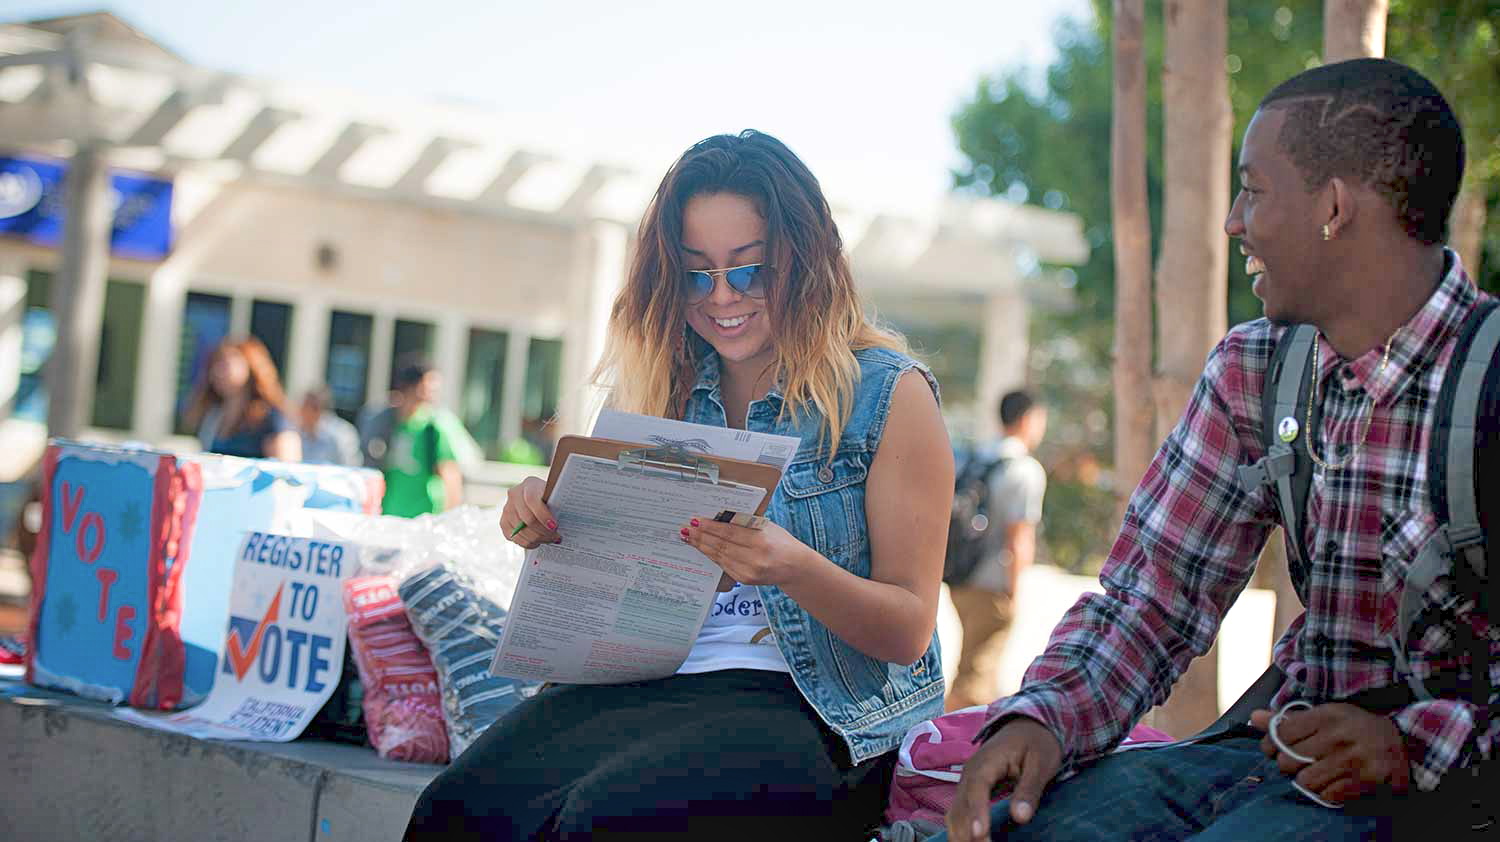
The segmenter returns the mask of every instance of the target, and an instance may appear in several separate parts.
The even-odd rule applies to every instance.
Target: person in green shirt
[[[398,363],[394,387],[394,422],[384,454],[383,471],[386,487],[382,508],[385,514],[406,517],[442,512],[462,503],[462,476],[453,450],[453,435],[433,406],[441,386],[440,375],[425,358],[409,357]]]

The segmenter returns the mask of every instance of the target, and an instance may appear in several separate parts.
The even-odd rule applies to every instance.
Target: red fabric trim
[[[129,700],[133,707],[173,710],[181,702],[185,672],[185,651],[180,632],[182,594],[180,584],[202,491],[201,472],[196,464],[180,463],[174,456],[162,455],[159,460],[154,480],[151,548],[148,563],[148,599],[151,615],[147,620],[142,654]]]
[[[34,683],[34,661],[38,646],[40,617],[46,589],[50,545],[55,498],[54,479],[61,448],[56,443],[49,443],[43,459],[42,470],[42,523],[38,534],[37,543],[29,563],[31,583],[29,628],[25,659],[25,680],[29,683]]]
[[[173,538],[167,547],[167,554],[175,560],[165,583],[162,613],[168,618],[172,644],[166,652],[163,673],[165,688],[161,702],[163,709],[174,709],[181,703],[185,673],[185,649],[180,632],[183,595],[181,578],[189,559],[190,549],[203,492],[201,466],[195,462],[177,462],[178,470],[174,473],[178,492],[173,496],[181,501],[180,513],[173,521]]]
[[[367,493],[363,506],[364,513],[368,515],[381,515],[385,484],[382,474],[373,472],[366,477]]]
[[[154,476],[151,507],[151,535],[146,563],[148,582],[146,605],[148,616],[143,618],[145,627],[141,653],[129,699],[130,706],[145,708],[158,707],[162,690],[160,684],[159,663],[163,633],[160,600],[165,568],[165,545],[171,529],[172,482],[173,466],[170,457],[162,456],[158,460]]]

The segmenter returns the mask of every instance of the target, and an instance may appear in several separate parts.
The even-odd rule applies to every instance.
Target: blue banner
[[[67,168],[66,163],[42,159],[0,156],[0,234],[18,236],[38,245],[57,247],[63,239],[66,198],[64,184]],[[118,256],[149,260],[163,259],[169,254],[172,243],[171,215],[172,181],[114,171],[110,177],[112,213],[111,252]]]

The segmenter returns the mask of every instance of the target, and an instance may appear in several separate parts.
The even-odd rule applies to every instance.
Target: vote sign
[[[347,623],[342,597],[343,582],[358,567],[358,549],[355,545],[252,531],[246,536],[236,559],[235,580],[221,666],[206,706],[217,701],[227,713],[221,724],[249,732],[250,738],[285,740],[295,738],[332,694],[342,674]]]
[[[32,647],[27,659],[28,681],[118,703],[127,701],[142,707],[173,707],[181,695],[184,656],[176,622],[181,613],[180,575],[187,561],[186,544],[202,493],[198,468],[165,455],[141,451],[110,451],[52,446],[43,461],[45,515],[37,551],[32,560]]]

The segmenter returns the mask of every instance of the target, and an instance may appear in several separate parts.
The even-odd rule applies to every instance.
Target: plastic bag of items
[[[427,646],[438,673],[451,752],[456,757],[487,728],[528,695],[533,694],[538,685],[490,675],[489,664],[502,636],[505,610],[467,584],[463,577],[447,565],[439,565],[404,579],[399,589],[414,630]]]
[[[456,757],[483,731],[518,702],[533,693],[540,685],[492,676],[487,668],[501,637],[504,620],[520,574],[525,552],[507,540],[499,526],[499,509],[464,506],[440,515],[424,516],[409,520],[389,517],[355,518],[315,515],[317,534],[354,540],[368,546],[389,548],[397,552],[371,553],[362,561],[363,574],[388,576],[399,583],[397,590],[414,632],[423,643],[437,674],[451,755]]]
[[[393,577],[376,575],[356,577],[345,582],[344,598],[349,624],[349,643],[363,689],[364,719],[370,742],[381,757],[411,762],[446,763],[450,754],[437,674],[427,651],[411,627]]]

